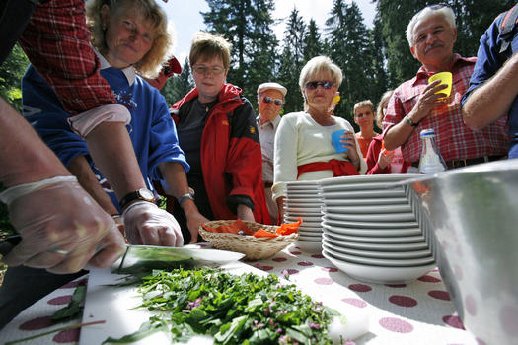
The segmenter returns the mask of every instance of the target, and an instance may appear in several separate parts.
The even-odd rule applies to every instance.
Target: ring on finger
[[[70,252],[70,251],[63,249],[58,246],[54,246],[50,248],[46,251],[49,252],[59,254],[65,256],[67,256]]]

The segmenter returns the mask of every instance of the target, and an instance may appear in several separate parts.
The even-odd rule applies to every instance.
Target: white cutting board
[[[119,283],[123,276],[110,273],[110,269],[91,269],[89,277],[82,323],[104,320],[107,322],[81,328],[80,345],[91,345],[102,344],[108,337],[117,338],[136,332],[143,322],[147,321],[152,312],[145,310],[131,310],[140,304],[141,300],[136,291],[136,287],[132,286],[123,287],[107,286]],[[241,262],[233,262],[220,267],[227,271],[234,274],[250,272],[260,275],[266,275],[266,273],[256,268]],[[157,333],[131,344],[140,344],[167,345],[171,344],[170,338],[164,333]],[[191,340],[189,344],[203,345],[205,343],[212,344],[211,340],[196,338]]]

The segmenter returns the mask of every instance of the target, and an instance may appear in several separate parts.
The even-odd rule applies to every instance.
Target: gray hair
[[[453,11],[450,7],[443,5],[431,5],[424,8],[414,15],[410,21],[407,27],[406,34],[408,43],[411,48],[414,44],[413,39],[413,33],[414,29],[418,22],[429,18],[432,16],[439,15],[443,17],[450,26],[450,27],[454,29],[456,28],[455,15]]]

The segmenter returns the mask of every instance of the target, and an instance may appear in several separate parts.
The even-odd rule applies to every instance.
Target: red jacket
[[[383,139],[383,135],[381,134],[372,138],[372,140],[369,145],[366,158],[367,168],[367,174],[387,174],[391,173],[390,165],[383,169],[378,165],[378,161],[379,155],[381,151]],[[410,165],[408,162],[404,162],[402,168],[402,173],[406,173]]]
[[[230,84],[225,84],[218,96],[218,102],[210,110],[202,133],[200,159],[202,164],[204,183],[212,211],[216,220],[223,220],[236,219],[236,215],[228,206],[228,197],[234,195],[246,195],[254,202],[254,211],[255,221],[262,224],[270,224],[270,219],[266,205],[262,179],[262,167],[261,154],[256,119],[252,106],[241,98],[242,89]],[[194,100],[198,97],[198,91],[195,87],[184,98],[172,106],[173,118],[176,123],[180,121],[183,105]],[[241,116],[235,116],[234,110],[240,106],[250,107],[249,117]],[[240,112],[239,115],[245,115],[246,112]]]

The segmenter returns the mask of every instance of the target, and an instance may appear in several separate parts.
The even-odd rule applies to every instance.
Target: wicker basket
[[[207,231],[200,226],[199,233],[204,240],[210,242],[214,248],[239,252],[246,254],[244,259],[249,261],[262,259],[270,257],[298,239],[298,233],[285,236],[281,236],[274,238],[256,238],[252,236],[248,236],[226,233],[215,233]],[[278,227],[244,221],[250,230],[255,231],[261,229],[274,233]],[[235,220],[220,220],[206,223],[207,227],[216,228],[222,225],[234,224]]]

